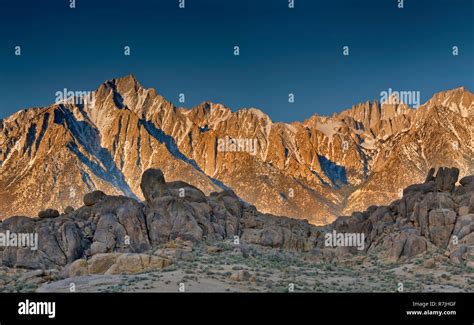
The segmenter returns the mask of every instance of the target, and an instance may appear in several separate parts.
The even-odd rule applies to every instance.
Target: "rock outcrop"
[[[86,194],[83,199],[85,207],[86,206],[91,206],[97,203],[107,196],[106,195],[104,192],[98,190]]]
[[[204,239],[217,241],[227,239],[240,238],[245,242],[278,248],[301,250],[308,250],[314,247],[317,237],[321,232],[306,221],[261,214],[252,206],[242,201],[231,191],[216,192],[208,196],[195,187],[180,181],[166,183],[162,171],[150,169],[143,174],[141,185],[146,200],[142,202],[123,196],[108,196],[98,190],[84,196],[84,206],[75,210],[68,209],[67,214],[37,219],[20,216],[9,218],[0,223],[0,232],[25,233],[38,234],[38,246],[36,250],[26,247],[10,247],[0,248],[3,265],[12,267],[43,268],[62,267],[79,259],[89,260],[98,255],[120,253],[146,253],[154,246],[177,239],[192,241],[199,241]],[[77,262],[74,267],[80,266],[82,262]],[[88,264],[88,268],[95,267]]]
[[[43,210],[38,213],[38,217],[41,218],[54,218],[59,216],[59,211],[58,211],[54,209],[45,209],[47,210]]]
[[[401,261],[432,249],[443,252],[446,257],[457,263],[469,262],[473,252],[474,242],[474,192],[472,188],[473,177],[466,177],[456,186],[459,170],[440,168],[435,175],[432,170],[424,183],[410,186],[405,189],[403,197],[387,206],[371,206],[367,211],[354,213],[349,217],[339,217],[333,224],[323,227],[317,227],[305,221],[259,213],[255,207],[241,200],[231,191],[215,192],[208,196],[195,187],[180,181],[166,182],[161,171],[152,169],[145,171],[141,181],[141,187],[146,200],[142,202],[123,196],[109,196],[95,192],[83,199],[87,205],[59,216],[33,219],[21,216],[11,217],[0,223],[0,233],[38,234],[37,248],[8,246],[0,248],[1,263],[5,266],[38,269],[61,268],[67,266],[70,275],[95,274],[114,274],[122,272],[136,273],[155,267],[165,267],[169,262],[150,257],[152,249],[165,243],[232,240],[239,245],[257,245],[273,248],[296,251],[320,258],[339,261],[361,254],[374,254],[389,261]],[[329,247],[326,242],[327,234],[359,234],[363,237],[362,246],[340,245]]]
[[[107,253],[105,254],[96,254],[90,260],[80,259],[73,262],[67,269],[67,275],[70,277],[89,275],[99,275],[103,274],[107,275],[124,274],[133,274],[151,271],[161,269],[172,264],[171,260],[164,258],[146,254],[116,253]]]
[[[380,256],[394,261],[411,257],[426,251],[431,247],[443,251],[445,255],[455,262],[469,262],[474,251],[474,211],[472,203],[474,199],[471,175],[460,180],[460,185],[456,186],[458,180],[459,170],[455,168],[439,168],[436,174],[434,169],[430,171],[424,183],[412,185],[404,189],[402,198],[393,202],[388,206],[371,206],[367,211],[360,213],[353,213],[351,217],[340,217],[332,224],[335,230],[346,233],[364,233],[366,240],[366,252],[380,252]]]

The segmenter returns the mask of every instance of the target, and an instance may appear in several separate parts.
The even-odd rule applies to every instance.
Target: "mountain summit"
[[[152,89],[144,88],[133,75],[104,82],[96,91],[93,103],[80,104],[64,103],[20,111],[0,122],[0,219],[19,214],[35,216],[39,210],[51,207],[81,206],[83,195],[93,190],[101,190],[109,194],[121,194],[143,199],[140,189],[140,177],[145,169],[160,168],[168,181],[181,180],[199,188],[207,195],[213,192],[231,190],[243,200],[256,206],[259,211],[308,220],[316,224],[328,223],[338,215],[365,209],[370,204],[385,204],[400,196],[401,189],[414,182],[421,182],[430,167],[451,166],[459,168],[461,176],[474,173],[473,151],[474,95],[463,88],[441,92],[415,110],[403,104],[363,103],[329,117],[315,115],[303,122],[275,123],[263,112],[255,108],[232,111],[223,105],[206,102],[190,109],[176,107]]]

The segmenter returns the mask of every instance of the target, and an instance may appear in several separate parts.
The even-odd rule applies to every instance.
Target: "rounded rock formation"
[[[38,217],[42,219],[49,218],[55,218],[59,216],[59,211],[54,209],[45,209],[47,210],[43,210],[38,213]]]
[[[85,205],[87,206],[91,206],[97,203],[107,196],[106,195],[103,191],[97,190],[86,194],[83,199]]]
[[[146,201],[151,201],[155,198],[164,196],[169,194],[168,191],[165,180],[164,175],[162,171],[158,169],[147,169],[142,175],[140,186],[143,194]]]

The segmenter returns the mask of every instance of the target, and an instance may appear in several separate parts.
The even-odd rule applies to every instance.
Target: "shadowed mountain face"
[[[403,104],[363,103],[330,117],[315,115],[303,122],[276,123],[258,109],[244,109],[234,112],[222,105],[206,102],[191,109],[177,108],[152,89],[146,89],[132,76],[106,81],[96,90],[94,103],[75,104],[66,102],[48,107],[23,110],[0,121],[0,219],[15,215],[36,215],[38,211],[50,207],[61,208],[81,206],[84,195],[92,190],[101,190],[111,195],[120,194],[143,199],[140,184],[141,175],[147,168],[160,168],[168,181],[181,180],[198,188],[206,194],[231,189],[244,201],[256,206],[259,211],[302,219],[318,224],[330,222],[335,216],[366,208],[373,204],[385,204],[401,196],[400,190],[412,183],[422,181],[430,167],[453,166],[460,168],[460,177],[474,173],[474,113],[474,95],[462,87],[437,94],[415,111]]]

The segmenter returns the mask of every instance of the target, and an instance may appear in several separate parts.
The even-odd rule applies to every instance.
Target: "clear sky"
[[[288,9],[288,0],[186,0],[186,9],[178,9],[178,0],[76,0],[76,9],[69,9],[69,0],[0,0],[0,119],[24,108],[49,105],[54,102],[56,92],[66,88],[73,91],[95,90],[102,81],[132,73],[146,87],[152,87],[169,100],[178,105],[178,93],[186,94],[186,107],[191,107],[205,100],[222,103],[234,110],[246,107],[256,107],[266,112],[276,121],[302,120],[314,114],[328,115],[347,108],[356,103],[380,98],[380,92],[388,89],[420,91],[423,102],[439,91],[462,86],[474,91],[474,0],[405,0],[403,9],[397,8],[398,0],[333,0],[329,1],[295,0],[295,9]],[[295,93],[295,104],[288,103],[288,93]],[[342,56],[342,46],[349,46],[349,56]],[[452,46],[459,46],[459,56],[452,56]],[[131,56],[125,56],[123,48],[131,46]],[[234,56],[234,45],[240,46],[240,56]],[[21,46],[21,56],[14,56],[17,44]]]

